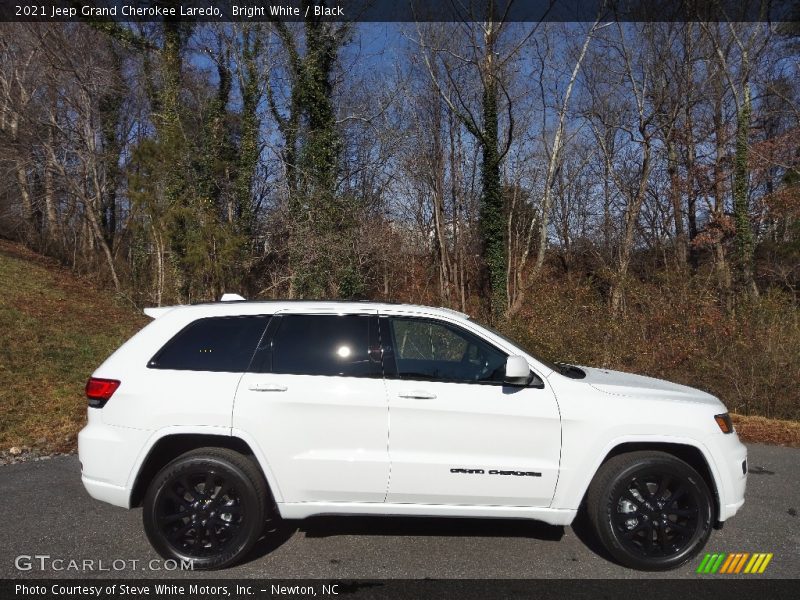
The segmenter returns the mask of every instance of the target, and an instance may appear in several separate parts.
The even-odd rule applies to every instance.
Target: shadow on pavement
[[[571,527],[576,536],[590,551],[611,563],[618,564],[615,559],[611,556],[593,531],[585,510],[580,510]]]
[[[320,516],[299,520],[283,520],[268,524],[267,531],[250,552],[244,563],[256,560],[272,552],[287,542],[297,531],[301,531],[309,538],[320,538],[351,535],[384,536],[476,537],[501,538],[531,538],[546,541],[560,541],[564,534],[564,528],[532,520],[516,519],[484,519],[466,518],[339,516]]]
[[[517,519],[438,518],[434,517],[354,517],[312,517],[297,523],[297,528],[310,538],[344,535],[411,536],[498,537],[528,537],[550,541],[559,541],[563,535],[563,527],[555,526],[536,521]]]

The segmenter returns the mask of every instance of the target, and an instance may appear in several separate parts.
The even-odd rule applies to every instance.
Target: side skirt
[[[554,525],[570,525],[578,512],[574,509],[560,509],[508,506],[481,506],[420,504],[337,502],[302,502],[300,503],[278,503],[277,506],[282,518],[289,519],[301,519],[318,515],[362,515],[452,517],[507,518],[533,519]]]

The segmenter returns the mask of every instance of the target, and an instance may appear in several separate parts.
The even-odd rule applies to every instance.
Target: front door
[[[233,417],[233,428],[249,432],[255,437],[275,476],[284,502],[384,502],[389,474],[387,443],[388,429],[388,409],[381,369],[376,310],[351,314],[302,314],[284,313],[274,316],[260,345],[249,373],[244,375],[238,387]]]
[[[505,386],[503,382],[507,353],[455,322],[415,317],[394,316],[380,319],[390,418],[389,452],[391,461],[391,475],[387,503],[408,503],[547,507],[551,503],[558,475],[561,436],[559,410],[554,396],[546,381],[543,388]]]

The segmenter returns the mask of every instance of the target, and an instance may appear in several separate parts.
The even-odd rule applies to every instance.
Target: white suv
[[[530,518],[556,525],[569,525],[582,508],[609,554],[623,564],[637,569],[666,570],[685,563],[705,545],[711,530],[735,514],[744,501],[747,468],[746,449],[739,441],[723,404],[716,397],[692,388],[642,376],[542,361],[505,337],[450,309],[358,302],[246,302],[235,296],[234,301],[144,310],[153,320],[100,366],[87,384],[88,422],[78,438],[83,483],[92,497],[126,508],[143,505],[144,528],[154,548],[164,557],[194,561],[195,568],[222,568],[242,558],[263,533],[265,521],[273,517],[299,519],[318,514]]]

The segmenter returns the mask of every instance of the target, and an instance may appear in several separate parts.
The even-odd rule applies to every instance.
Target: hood
[[[579,367],[586,372],[586,377],[582,381],[603,392],[614,395],[659,400],[674,400],[705,404],[715,406],[722,406],[720,400],[708,393],[695,388],[650,377],[603,369],[588,367]]]

